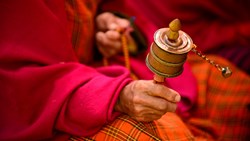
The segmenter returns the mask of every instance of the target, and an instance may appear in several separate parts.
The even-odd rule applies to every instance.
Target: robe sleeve
[[[122,67],[115,66],[95,69],[79,63],[76,57],[70,42],[70,38],[67,26],[64,5],[64,1],[60,0],[49,1],[39,0],[30,0],[18,1],[11,0],[0,2],[0,16],[1,20],[0,27],[1,32],[0,37],[0,136],[0,140],[39,140],[51,138],[56,136],[69,134],[70,135],[88,136],[93,134],[99,130],[103,125],[117,117],[119,113],[113,111],[116,100],[120,92],[125,85],[131,81],[128,71]]]

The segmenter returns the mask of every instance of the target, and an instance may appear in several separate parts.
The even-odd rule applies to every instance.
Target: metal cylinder
[[[175,40],[170,40],[167,35],[167,33],[171,32],[169,28],[162,28],[158,30],[157,30],[154,35],[154,41],[151,45],[150,51],[146,58],[146,64],[149,69],[154,73],[159,76],[164,77],[175,77],[181,74],[183,70],[183,65],[185,62],[187,57],[187,53],[191,50],[193,46],[193,42],[191,38],[184,32],[180,30],[178,31],[179,35],[177,39]]]

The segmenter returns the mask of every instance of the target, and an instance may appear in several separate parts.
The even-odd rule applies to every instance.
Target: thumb
[[[179,93],[172,89],[165,86],[161,84],[157,84],[153,83],[154,84],[150,86],[152,87],[147,87],[151,90],[148,91],[150,91],[149,95],[153,96],[160,97],[168,101],[172,102],[176,103],[174,102],[179,102],[181,99],[181,97]]]

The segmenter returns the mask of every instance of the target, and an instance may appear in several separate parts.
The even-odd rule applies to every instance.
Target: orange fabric
[[[192,118],[186,121],[189,128],[197,137],[204,137],[209,139],[213,138],[219,140],[246,140],[250,138],[250,111],[249,107],[250,103],[250,77],[245,73],[237,68],[227,61],[221,58],[214,56],[207,56],[216,62],[225,66],[229,66],[233,71],[233,75],[229,78],[223,78],[220,72],[216,68],[205,62],[200,60],[202,59],[195,55],[190,55],[188,61],[192,65],[192,70],[196,77],[198,82],[198,93],[199,91],[198,99],[196,105],[193,109]]]
[[[176,115],[171,113],[167,113],[160,119],[156,121],[155,122],[158,134],[161,140],[167,141],[170,140],[194,140],[194,137],[190,131],[181,119]]]
[[[93,42],[95,20],[94,20],[96,13],[99,0],[66,0],[65,5],[69,22],[70,34],[71,37],[72,35],[72,44],[76,52],[78,57],[82,63],[89,63],[93,58],[92,54],[93,54]]]
[[[109,124],[104,127],[95,135],[91,137],[83,138],[85,137],[73,137],[69,140],[85,140],[106,141],[120,140],[123,141],[129,140],[150,141],[158,141],[165,140],[163,141],[178,140],[186,141],[189,140],[193,140],[194,138],[190,131],[187,128],[178,116],[173,113],[167,113],[160,119],[154,122],[142,123],[144,122],[138,122],[132,119],[128,116],[127,115],[123,115],[118,118],[113,122]]]

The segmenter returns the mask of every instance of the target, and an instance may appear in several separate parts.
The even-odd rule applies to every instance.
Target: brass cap
[[[169,23],[169,29],[171,29],[167,32],[167,36],[169,40],[176,41],[179,37],[179,31],[181,28],[181,23],[179,19],[174,19],[173,21]]]

